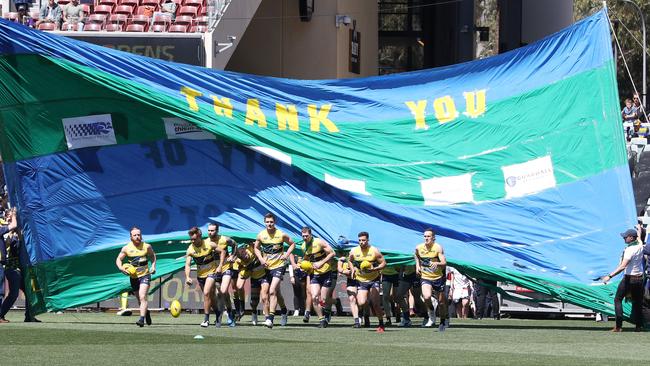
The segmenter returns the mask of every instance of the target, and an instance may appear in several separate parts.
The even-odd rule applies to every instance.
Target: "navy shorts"
[[[231,268],[232,269],[228,269],[223,272],[222,277],[227,275],[228,276],[232,277],[230,278],[234,278],[238,277],[239,271]]]
[[[382,282],[388,282],[392,284],[394,286],[398,286],[399,284],[399,274],[394,274],[392,275],[382,275]]]
[[[262,278],[255,279],[251,278],[250,281],[250,285],[252,289],[257,288],[257,289],[261,288],[261,285],[265,277],[260,277]]]
[[[214,281],[217,282],[216,278],[221,275],[217,273],[209,274],[209,275],[205,277],[197,277],[197,282],[198,282],[201,289],[202,290],[203,290],[207,278],[211,278],[216,280]]]
[[[430,285],[434,291],[439,292],[443,292],[445,289],[446,279],[447,278],[443,276],[438,279],[434,280],[421,279],[421,285]]]
[[[151,276],[152,275],[148,274],[141,277],[135,278],[130,278],[130,281],[133,292],[135,293],[139,292],[140,286],[141,285],[149,285],[151,280]]]
[[[262,279],[262,283],[268,283],[270,284],[273,278],[278,278],[281,280],[283,279],[286,271],[286,266],[282,266],[274,269],[269,270],[269,269],[266,270],[266,274]]]
[[[323,274],[311,274],[310,284],[317,284],[323,287],[330,288],[336,285],[337,276],[336,272],[331,271]]]
[[[372,281],[358,281],[358,291],[368,291],[373,288],[377,289],[381,288],[378,280],[374,280]]]
[[[350,278],[348,278],[346,282],[346,287],[358,287],[358,281]]]
[[[301,282],[306,281],[308,274],[299,268],[296,268],[294,271],[294,275],[295,281],[299,281]]]

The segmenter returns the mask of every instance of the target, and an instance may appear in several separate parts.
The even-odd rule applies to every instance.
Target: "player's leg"
[[[140,315],[140,319],[138,320],[139,324],[137,325],[142,326],[140,323],[143,323],[148,314],[148,294],[149,284],[147,281],[146,283],[140,279],[140,284],[138,294]]]
[[[392,318],[391,305],[392,301],[391,300],[392,282],[388,276],[383,276],[381,284],[382,289],[381,300],[388,324],[389,326],[391,323],[391,316]]]
[[[322,305],[323,305],[321,294],[321,286],[318,282],[318,277],[312,276],[311,282],[309,286],[312,299],[313,307],[318,317],[319,321],[319,327],[326,327],[326,323],[325,319],[323,315]]]
[[[354,328],[360,328],[359,311],[357,301],[357,286],[346,285],[346,290],[348,297],[350,308],[354,321]]]
[[[409,306],[407,302],[407,298],[409,291],[411,287],[411,281],[407,281],[400,279],[395,295],[398,306],[402,314],[402,318],[399,326],[403,327],[407,327],[411,326],[411,323],[409,311]]]
[[[426,327],[431,327],[435,322],[435,310],[434,306],[432,302],[433,289],[431,281],[426,280],[422,280],[421,290],[424,303],[429,319],[424,325]]]

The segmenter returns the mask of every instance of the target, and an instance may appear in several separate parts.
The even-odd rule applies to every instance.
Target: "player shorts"
[[[337,273],[332,271],[326,273],[320,274],[312,274],[310,280],[310,284],[317,284],[323,287],[330,288],[336,285]]]
[[[210,274],[205,277],[197,277],[197,282],[198,282],[201,289],[202,291],[204,287],[206,282],[206,279],[209,278],[215,279],[215,281],[215,282],[219,282],[216,279],[221,275],[217,273],[212,273],[214,274]]]
[[[239,270],[236,270],[231,268],[229,269],[228,269],[223,272],[223,276],[229,276],[232,278],[237,278],[239,273]]]
[[[273,278],[278,278],[281,280],[283,279],[286,271],[286,266],[276,268],[272,269],[268,269],[266,270],[266,274],[262,279],[262,283],[268,283],[270,284]]]
[[[398,286],[399,284],[399,274],[394,274],[392,275],[382,275],[382,282],[388,282],[392,284],[394,286]]]
[[[257,288],[257,289],[261,288],[262,283],[265,278],[265,277],[255,279],[253,278],[250,279],[250,284],[251,288]]]
[[[140,288],[140,285],[149,285],[151,280],[151,276],[152,275],[148,274],[137,278],[130,278],[130,282],[132,289],[134,293],[138,293]]]
[[[346,282],[346,287],[358,287],[358,281],[354,279],[348,278]]]
[[[299,268],[295,268],[297,269],[294,269],[294,275],[295,281],[299,281],[301,282],[305,281],[308,275],[308,274]]]
[[[445,289],[446,279],[444,276],[437,279],[435,280],[421,279],[421,285],[430,285],[434,291],[439,292],[444,292]]]
[[[358,291],[368,291],[373,288],[378,289],[380,288],[380,284],[378,280],[366,281],[360,281],[359,279],[358,284]]]

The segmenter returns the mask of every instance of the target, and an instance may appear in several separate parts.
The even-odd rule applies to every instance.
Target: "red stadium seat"
[[[66,5],[71,1],[69,0],[60,0],[57,2],[60,7],[62,7]]]
[[[191,27],[190,30],[191,33],[203,33],[207,32],[208,28],[207,25],[197,25]]]
[[[139,1],[137,0],[121,0],[119,4],[121,5],[130,6],[134,9],[136,9],[139,4]]]
[[[168,31],[172,33],[186,33],[187,31],[187,27],[188,26],[175,24],[171,26],[170,27]]]
[[[184,0],[183,2],[183,6],[193,6],[197,8],[197,9],[201,7],[203,3],[203,1],[201,0]]]
[[[154,24],[150,29],[150,31],[155,32],[166,32],[167,30],[167,26],[164,24]]]
[[[160,1],[158,0],[142,0],[141,6],[151,6],[155,8],[155,11],[158,11],[160,3]]]
[[[194,6],[182,6],[177,14],[182,16],[184,15],[187,16],[196,17],[198,12],[198,8]]]
[[[144,25],[140,24],[129,24],[126,29],[126,32],[144,32],[145,30],[145,29]]]
[[[87,19],[86,24],[90,24],[90,23],[102,25],[106,22],[107,16],[106,14],[91,14]]]
[[[107,17],[111,14],[112,10],[112,7],[109,5],[98,5],[95,7],[94,14],[103,14],[107,16]]]
[[[194,20],[196,25],[200,25],[207,26],[208,24],[208,20],[207,16],[199,16]]]
[[[54,23],[48,22],[42,22],[44,23],[40,23],[38,27],[39,30],[48,31],[52,31],[56,30],[56,26]]]
[[[128,18],[130,18],[125,14],[115,14],[111,15],[108,22],[112,24],[119,24],[124,25],[128,22]]]
[[[83,13],[87,15],[91,13],[91,8],[89,4],[80,4],[82,5]]]
[[[112,11],[117,5],[117,0],[99,0],[97,3],[98,7],[99,5],[103,5],[110,6],[111,10]],[[97,12],[97,9],[95,9],[95,12]]]
[[[102,24],[94,23],[86,23],[84,26],[83,31],[101,31],[102,29]]]
[[[131,19],[131,20],[130,24],[141,25],[144,27],[144,31],[147,31],[148,27],[150,23],[150,19],[148,16],[144,15],[133,15]]]
[[[113,14],[124,14],[128,16],[131,16],[132,13],[134,8],[132,6],[126,5],[118,5],[113,12]]]
[[[59,30],[63,31],[67,31],[69,27],[69,23],[68,22],[64,22],[63,24],[62,22],[61,29]]]
[[[185,28],[189,28],[190,25],[192,25],[193,19],[193,17],[184,15],[182,16],[177,16],[174,22],[175,25],[183,25],[187,27]]]
[[[109,32],[119,32],[123,31],[123,24],[119,24],[111,23],[105,26],[105,30]]]
[[[4,18],[14,21],[17,21],[18,19],[18,13],[16,12],[9,12],[4,15]]]
[[[163,25],[167,28],[171,23],[171,16],[158,14],[156,15],[155,15],[153,19],[153,23],[154,25],[158,24],[159,25]]]

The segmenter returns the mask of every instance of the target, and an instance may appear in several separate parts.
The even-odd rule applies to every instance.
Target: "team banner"
[[[134,225],[141,227],[146,238],[168,263],[159,267],[158,277],[179,269],[187,228],[214,220],[243,241],[254,237],[262,228],[262,216],[268,211],[278,214],[280,228],[298,238],[301,226],[311,226],[318,235],[342,250],[354,240],[359,231],[369,231],[371,243],[390,255],[391,264],[408,263],[425,227],[433,227],[450,263],[473,277],[509,281],[564,301],[612,314],[613,285],[603,286],[593,280],[616,266],[624,245],[619,233],[636,223],[630,176],[618,110],[617,91],[607,15],[604,10],[570,27],[529,46],[490,58],[447,67],[388,76],[341,80],[291,80],[218,71],[141,57],[25,28],[3,20],[0,24],[0,77],[1,149],[11,200],[19,209],[32,272],[34,293],[41,299],[42,309],[58,309],[109,298],[129,285],[110,262]]]

